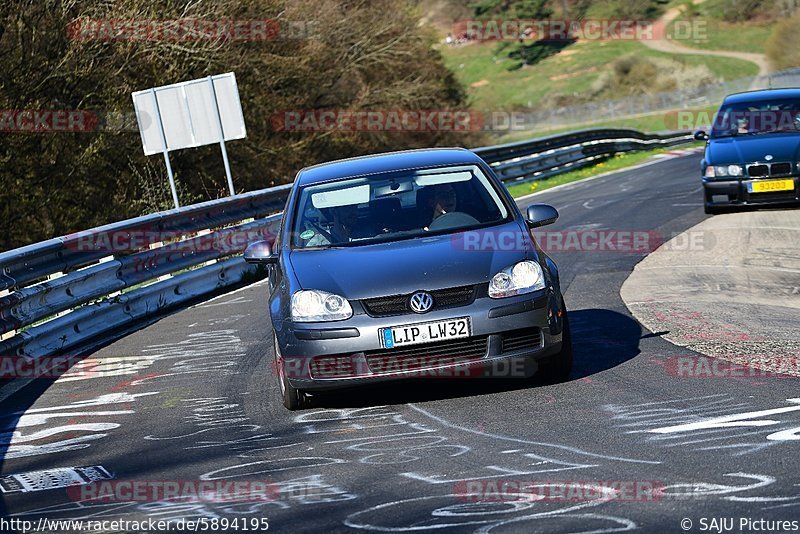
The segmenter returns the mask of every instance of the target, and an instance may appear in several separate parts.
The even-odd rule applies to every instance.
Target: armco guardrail
[[[0,254],[0,289],[14,290],[0,298],[0,334],[16,333],[0,343],[0,355],[12,354],[33,358],[65,351],[101,334],[237,283],[253,269],[241,259],[240,254],[249,242],[275,236],[281,215],[270,215],[281,211],[291,185],[284,185],[123,221],[16,249]]]
[[[0,291],[8,293],[0,297],[0,332],[6,339],[0,342],[0,354],[32,358],[68,352],[99,336],[240,283],[256,269],[242,261],[240,254],[249,242],[264,239],[271,240],[276,235],[290,185],[283,185],[119,222],[0,253]],[[681,143],[693,139],[685,132],[660,135],[620,129],[594,129],[508,144],[475,149],[495,170],[504,182],[541,179],[579,166],[613,153]]]
[[[615,153],[651,148],[655,146],[669,146],[692,141],[692,135],[686,132],[677,132],[662,134],[646,134],[635,130],[625,129],[590,129],[525,141],[475,149],[473,150],[490,164],[496,173],[504,183],[541,179],[588,164],[597,159]]]

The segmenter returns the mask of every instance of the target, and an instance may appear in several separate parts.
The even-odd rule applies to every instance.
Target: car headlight
[[[707,166],[705,176],[709,178],[718,177],[737,177],[743,175],[743,166],[733,164],[725,166]]]
[[[540,265],[532,261],[526,260],[506,268],[497,273],[491,280],[489,286],[489,296],[492,298],[499,298],[528,293],[545,288],[545,283],[543,273]]]
[[[301,290],[294,293],[291,300],[291,317],[294,322],[316,322],[341,320],[349,318],[353,315],[352,307],[348,301],[341,296],[318,290]]]
[[[727,166],[727,174],[730,176],[741,176],[743,173],[743,167],[739,165],[732,164]]]

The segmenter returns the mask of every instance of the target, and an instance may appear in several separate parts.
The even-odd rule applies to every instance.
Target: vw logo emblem
[[[768,154],[769,155],[765,155],[765,160],[767,161],[771,161],[773,158],[773,156]]]
[[[411,295],[409,301],[409,305],[412,311],[416,313],[426,313],[433,307],[433,298],[428,292],[422,291],[418,291]]]

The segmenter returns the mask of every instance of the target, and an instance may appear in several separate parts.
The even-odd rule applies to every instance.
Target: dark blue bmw
[[[549,205],[532,205],[525,218],[487,163],[466,149],[431,149],[384,154],[338,161],[303,169],[297,176],[288,199],[279,235],[273,244],[264,241],[251,244],[245,252],[247,262],[269,264],[269,310],[274,332],[275,366],[284,405],[291,410],[310,405],[315,392],[383,380],[417,377],[522,376],[541,374],[555,381],[568,376],[572,363],[569,326],[555,263],[537,246],[530,229],[555,222],[559,213]]]
[[[799,203],[798,182],[800,155],[800,89],[771,89],[734,94],[726,97],[716,115],[710,132],[701,131],[695,132],[695,139],[707,141],[705,156],[701,163],[705,212],[712,214],[737,206],[759,206]]]

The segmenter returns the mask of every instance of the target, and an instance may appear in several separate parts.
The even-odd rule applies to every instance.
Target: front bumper
[[[455,378],[493,376],[513,377],[530,376],[537,370],[536,360],[553,355],[561,349],[562,310],[558,299],[552,291],[542,290],[531,294],[500,299],[478,298],[468,305],[433,311],[425,314],[406,314],[387,317],[373,317],[364,313],[357,313],[349,320],[325,323],[285,324],[283,331],[276,333],[284,373],[291,386],[302,389],[332,389],[380,381],[424,377]],[[412,351],[383,348],[379,331],[384,328],[453,318],[469,317],[473,331],[470,338],[427,344],[414,345]]]
[[[709,207],[778,205],[783,204],[790,205],[800,203],[800,193],[798,189],[799,177],[794,176],[761,179],[743,178],[739,180],[703,180],[704,196],[705,205]],[[775,180],[794,180],[794,190],[763,193],[749,193],[748,188],[748,183]]]

